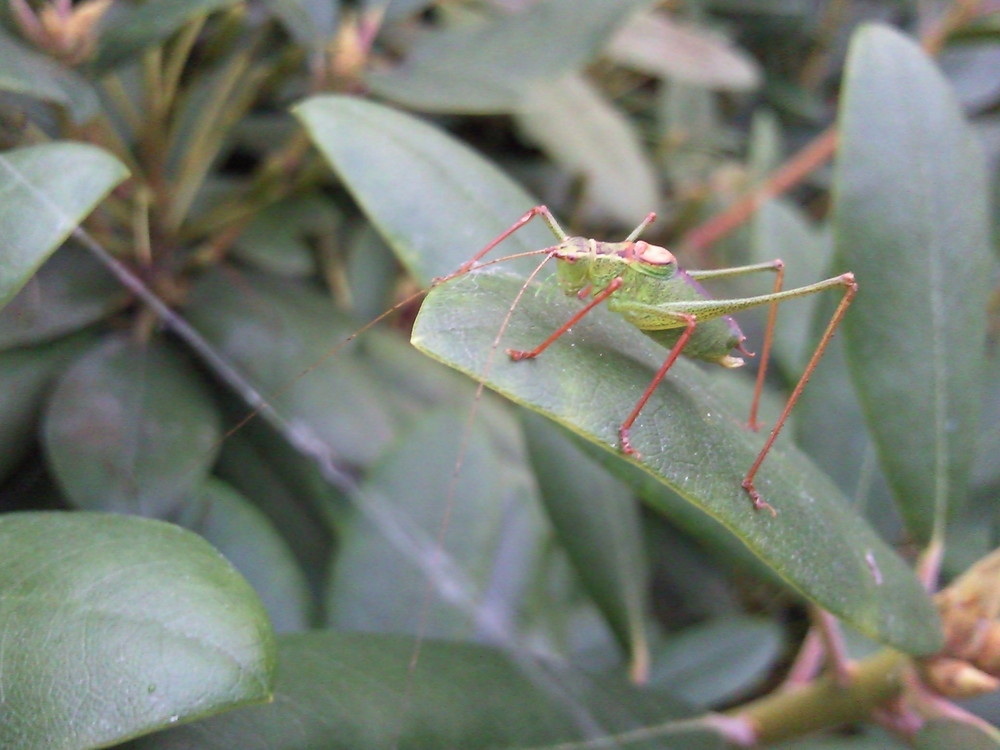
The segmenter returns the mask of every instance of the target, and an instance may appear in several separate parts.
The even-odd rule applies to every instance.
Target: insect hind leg
[[[684,314],[677,316],[685,321],[685,329],[678,338],[666,359],[640,397],[632,411],[619,428],[619,439],[622,452],[640,458],[639,454],[632,445],[630,439],[630,430],[652,394],[681,354],[694,332],[698,321],[694,315]]]

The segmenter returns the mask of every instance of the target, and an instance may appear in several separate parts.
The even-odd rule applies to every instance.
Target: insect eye
[[[635,249],[636,257],[640,260],[651,265],[668,265],[676,262],[674,255],[667,249],[659,246],[651,245],[642,241],[635,243]]]

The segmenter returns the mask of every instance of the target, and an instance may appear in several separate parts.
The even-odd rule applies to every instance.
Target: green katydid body
[[[595,297],[617,278],[622,281],[615,293],[607,298],[607,307],[665,347],[673,348],[686,327],[690,302],[712,300],[707,292],[686,272],[679,267],[673,254],[664,248],[641,241],[605,242],[579,237],[568,237],[551,252],[558,259],[557,276],[560,287],[566,294],[579,296],[583,291]],[[684,356],[716,363],[729,368],[743,366],[744,360],[729,353],[735,349],[742,351],[743,334],[736,322],[720,307],[698,313],[698,324],[684,348]]]
[[[534,359],[596,306],[602,303],[671,351],[619,429],[621,451],[637,457],[629,432],[654,390],[680,355],[734,367],[742,366],[744,359],[732,355],[733,349],[752,357],[743,347],[744,336],[730,314],[763,305],[770,308],[766,334],[748,426],[757,429],[757,412],[779,302],[838,287],[845,293],[765,443],[741,484],[756,508],[776,513],[755,488],[753,480],[857,290],[853,274],[847,273],[794,289],[782,290],[784,264],[779,260],[745,266],[707,271],[683,271],[670,250],[636,239],[656,217],[651,213],[623,242],[605,242],[567,235],[545,206],[535,206],[455,272],[436,280],[436,284],[470,271],[483,256],[536,216],[541,217],[559,240],[557,244],[538,252],[557,259],[557,280],[565,294],[592,298],[583,308],[532,350],[507,349],[512,360]],[[773,293],[734,299],[714,299],[700,286],[699,279],[732,277],[769,270],[776,274]]]

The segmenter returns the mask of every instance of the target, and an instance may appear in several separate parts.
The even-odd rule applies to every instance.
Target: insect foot
[[[506,352],[513,361],[519,361],[525,359],[531,359],[537,356],[537,352],[511,349],[507,349]]]
[[[755,512],[764,509],[769,511],[773,517],[777,517],[777,510],[763,499],[755,488],[751,480],[745,478],[742,483],[742,487],[747,493],[752,501]]]
[[[630,433],[629,428],[623,425],[623,426],[619,428],[620,448],[623,453],[633,456],[638,459],[642,458],[637,450],[631,444],[629,433]]]

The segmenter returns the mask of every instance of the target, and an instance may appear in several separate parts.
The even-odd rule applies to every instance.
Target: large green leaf
[[[401,67],[391,72],[374,74],[368,77],[372,90],[381,96],[421,110],[479,113],[504,113],[513,111],[523,95],[524,88],[532,83],[580,70],[595,57],[610,36],[633,12],[653,4],[652,0],[543,0],[525,11],[505,15],[496,20],[425,34]]]
[[[699,367],[681,360],[653,395],[633,430],[633,442],[644,458],[630,459],[727,527],[796,590],[873,637],[913,653],[934,652],[941,640],[931,602],[907,566],[848,506],[841,492],[802,454],[789,447],[773,449],[756,480],[757,487],[778,512],[777,518],[753,511],[740,483],[765,438],[748,430],[733,404],[706,387]],[[513,362],[506,356],[492,356],[492,367],[487,371],[496,335],[523,280],[511,274],[482,272],[457,279],[434,289],[427,297],[416,322],[412,341],[419,349],[476,378],[483,378],[489,387],[556,420],[608,451],[618,452],[618,428],[665,357],[665,351],[613,313],[597,309],[534,361]],[[517,308],[500,347],[532,345],[579,309],[579,303],[554,294],[529,290]]]
[[[54,339],[93,323],[126,305],[130,297],[127,292],[99,261],[83,248],[70,241],[51,257],[31,280],[0,312],[0,349],[16,346],[33,345]]]
[[[697,706],[710,706],[731,701],[738,695],[744,694],[764,677],[774,666],[781,652],[782,636],[780,627],[772,621],[748,616],[735,616],[730,618],[717,618],[675,634],[655,654],[650,684],[667,688],[677,697]]]
[[[703,386],[699,368],[682,361],[654,396],[634,434],[647,458],[640,465],[720,522],[800,592],[874,636],[913,652],[934,652],[940,641],[935,611],[908,567],[848,508],[842,494],[800,454],[775,449],[760,473],[758,487],[780,511],[778,519],[752,511],[739,483],[764,439],[745,430],[741,417]],[[452,270],[527,209],[532,201],[480,157],[422,122],[377,105],[343,97],[322,97],[300,106],[298,111],[327,157],[389,243],[422,278]],[[617,429],[666,353],[616,315],[599,310],[536,361],[513,363],[492,348],[498,329],[521,285],[521,277],[483,271],[437,287],[423,305],[414,340],[419,347],[450,365],[479,378],[487,359],[494,358],[487,384],[517,401],[553,417],[592,442],[615,452]],[[537,343],[540,332],[552,331],[579,307],[559,294],[526,294],[505,339],[507,345]],[[552,236],[529,225],[499,251],[537,249],[552,243]]]
[[[266,5],[285,27],[289,34],[296,42],[316,52],[322,52],[325,46],[331,42],[339,19],[340,5],[326,0],[265,0]]]
[[[370,463],[392,438],[395,420],[387,397],[351,347],[324,359],[355,328],[327,298],[310,288],[261,275],[213,273],[202,277],[194,289],[187,312],[193,325],[268,398],[270,404],[289,424],[306,423],[340,461],[361,464]]]
[[[54,381],[69,363],[93,343],[93,336],[81,334],[35,347],[24,347],[0,352],[0,482],[21,461],[31,448],[37,431],[37,421],[46,397]]]
[[[209,478],[198,489],[179,521],[181,525],[197,533],[217,548],[249,582],[262,600],[275,630],[279,632],[302,630],[309,626],[314,605],[302,570],[297,563],[290,548],[264,514],[233,488],[221,480]]]
[[[362,486],[362,503],[369,497],[394,514],[393,521],[431,546],[442,534],[454,576],[461,576],[466,602],[502,622],[516,622],[533,562],[548,532],[516,427],[508,415],[494,409],[482,416],[490,429],[465,432],[466,404],[462,408],[431,412],[400,433],[397,443],[384,454]],[[427,636],[470,639],[491,637],[470,611],[460,611],[429,592],[424,570],[400,550],[399,541],[371,522],[370,515],[356,514],[342,529],[326,601],[331,625],[341,629],[387,632],[411,632],[422,629]],[[452,483],[453,468],[458,455],[463,457],[463,470]],[[414,616],[428,606],[421,619]]]
[[[422,643],[418,668],[410,669],[414,641],[408,637],[328,632],[281,636],[275,700],[269,705],[244,709],[144,738],[128,746],[140,750],[341,750],[396,747],[416,750],[499,748],[538,748],[613,731],[623,731],[684,716],[684,710],[661,695],[646,695],[623,685],[555,671],[540,663],[529,671],[499,650],[478,645],[429,641]],[[635,737],[626,747],[638,750],[705,750],[722,747],[721,739],[707,732],[667,724],[657,738],[644,742]]]
[[[140,343],[115,335],[79,359],[62,375],[48,407],[44,423],[44,442],[54,473],[69,500],[82,508],[171,518],[205,477],[214,460],[220,437],[219,419],[214,406],[198,376],[176,352],[159,341]]]
[[[516,120],[529,136],[567,171],[584,179],[584,202],[599,215],[606,215],[623,224],[634,225],[658,204],[657,179],[651,162],[644,153],[632,123],[608,101],[581,75],[571,74],[532,82],[525,86],[515,113]]]
[[[115,157],[93,146],[74,143],[53,143],[17,149],[0,154],[0,234],[5,244],[0,258],[0,307],[4,306],[21,288],[49,256],[104,197],[113,188],[127,176],[127,170]]]
[[[637,14],[615,34],[607,50],[608,56],[623,66],[635,69],[649,75],[673,79],[697,87],[738,91],[752,90],[758,86],[762,77],[759,66],[754,59],[724,38],[703,27],[676,21],[667,12]]]
[[[312,98],[294,108],[314,141],[383,236],[411,272],[423,283],[453,271],[508,227],[533,204],[531,196],[505,178],[500,170],[464,145],[414,117],[362,99],[332,95]],[[507,247],[509,252],[534,250],[551,243],[551,235],[542,227],[528,227],[513,237]],[[531,268],[533,261],[519,263],[520,268]]]
[[[627,487],[615,479],[585,454],[554,424],[528,412],[523,420],[530,453],[549,518],[583,585],[601,610],[620,642],[630,654],[633,674],[641,679],[647,675],[649,659],[647,632],[649,578],[638,504]]]
[[[949,506],[960,503],[966,493],[980,403],[988,295],[990,287],[988,190],[983,156],[946,81],[918,45],[889,27],[867,26],[853,40],[846,73],[835,189],[834,226],[837,250],[844,265],[856,273],[861,291],[846,324],[849,360],[885,470],[911,532],[922,541],[941,529]]]
[[[250,587],[216,551],[195,535],[162,522],[123,516],[85,513],[25,513],[0,516],[0,546],[5,558],[0,570],[0,664],[0,747],[27,750],[54,750],[102,747],[143,733],[268,697],[275,663],[275,643],[264,610]]]
[[[979,726],[957,720],[938,719],[929,722],[921,729],[915,738],[914,745],[917,750],[951,750],[956,747],[965,750],[997,750],[1000,746],[1000,732],[992,727]]]
[[[83,122],[98,111],[99,101],[96,92],[89,82],[72,69],[61,64],[50,56],[24,45],[9,34],[4,28],[0,26],[0,90],[9,91],[65,106],[74,121]]]
[[[149,47],[163,42],[185,24],[199,17],[235,4],[237,0],[173,0],[168,3],[149,2],[143,3],[115,3],[109,11],[102,25],[97,58],[93,64],[100,72],[127,62]]]

